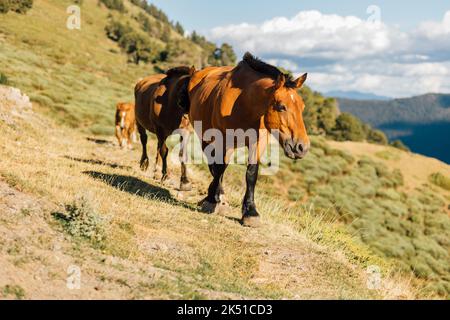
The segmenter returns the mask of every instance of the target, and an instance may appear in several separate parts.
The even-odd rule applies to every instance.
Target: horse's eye
[[[285,105],[281,104],[276,104],[274,107],[275,110],[279,112],[285,112],[287,109]]]

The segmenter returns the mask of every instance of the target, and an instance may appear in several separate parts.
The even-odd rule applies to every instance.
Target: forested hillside
[[[18,87],[27,92],[33,102],[61,123],[95,133],[112,133],[110,122],[113,116],[115,104],[119,101],[132,101],[134,84],[141,78],[153,73],[162,72],[174,66],[183,65],[194,65],[199,68],[209,65],[233,64],[237,60],[232,48],[226,44],[216,45],[195,33],[186,37],[180,23],[172,23],[162,11],[144,1],[100,0],[78,1],[81,11],[81,29],[69,29],[66,24],[73,13],[67,13],[66,9],[75,3],[67,0],[37,0],[31,10],[18,13],[11,11],[0,16],[0,78],[3,83]],[[7,0],[0,0],[1,4]]]
[[[450,141],[448,138],[450,135],[450,95],[446,94],[428,94],[411,98],[397,99],[386,101],[338,99],[340,109],[345,112],[348,112],[360,118],[364,121],[386,132],[389,137],[393,139],[400,139],[414,151],[429,156],[437,158],[450,164]]]

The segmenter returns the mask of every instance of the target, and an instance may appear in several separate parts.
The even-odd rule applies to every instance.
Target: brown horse
[[[209,213],[216,212],[220,206],[223,190],[221,185],[223,176],[228,164],[230,154],[239,146],[234,135],[232,143],[217,143],[217,137],[211,138],[207,132],[211,129],[219,132],[227,139],[230,135],[230,130],[245,132],[245,138],[240,140],[242,145],[249,149],[249,156],[246,177],[246,192],[243,200],[242,211],[242,225],[247,226],[257,226],[259,222],[259,214],[254,203],[254,191],[257,180],[260,158],[265,148],[270,132],[278,137],[279,142],[287,156],[292,159],[301,159],[307,154],[310,144],[303,120],[302,113],[305,107],[304,102],[297,92],[306,80],[307,73],[295,80],[279,71],[278,69],[259,60],[247,52],[242,61],[235,67],[210,67],[197,72],[193,75],[188,88],[190,100],[190,118],[202,142],[203,151],[208,158],[209,165],[213,180],[208,189],[208,196],[202,201],[202,210]],[[255,140],[249,138],[253,131],[256,136]],[[206,154],[211,148],[213,152]],[[197,124],[201,124],[199,131]]]
[[[119,145],[123,148],[127,146],[131,149],[132,147],[132,142],[136,142],[136,127],[135,108],[134,104],[130,103],[118,103],[116,107],[115,124],[115,130]]]
[[[192,130],[188,118],[184,112],[189,109],[189,102],[187,94],[187,86],[191,76],[195,71],[195,69],[186,67],[178,67],[168,71],[166,75],[162,74],[154,75],[148,77],[138,82],[135,88],[135,96],[137,125],[143,149],[140,165],[142,170],[147,170],[149,165],[149,161],[147,153],[147,130],[157,135],[158,141],[158,145],[155,170],[155,178],[157,174],[158,168],[162,161],[162,173],[161,180],[163,183],[167,176],[167,158],[169,150],[166,144],[166,139],[175,132],[180,134],[181,150],[180,149],[181,169],[181,175],[180,190],[187,191],[191,189],[190,183],[186,171],[186,145]]]

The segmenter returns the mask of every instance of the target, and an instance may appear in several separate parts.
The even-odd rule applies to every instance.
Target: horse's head
[[[270,104],[265,119],[265,125],[268,130],[279,133],[279,143],[283,148],[286,156],[292,159],[302,159],[308,152],[310,145],[310,141],[307,134],[302,114],[305,107],[304,101],[298,93],[297,90],[301,88],[307,78],[307,73],[295,80],[289,80],[284,74],[280,74],[272,87],[268,89]]]
[[[116,125],[119,125],[121,129],[125,128],[125,127],[127,116],[129,113],[134,111],[134,105],[129,103],[120,103],[117,105],[116,112]]]

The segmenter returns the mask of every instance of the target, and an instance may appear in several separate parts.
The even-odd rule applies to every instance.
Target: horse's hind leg
[[[148,137],[146,131],[146,129],[139,124],[137,125],[140,136],[140,138],[142,146],[142,156],[140,162],[140,166],[141,170],[145,171],[147,170],[149,165],[149,161],[147,153],[147,145]]]
[[[187,176],[187,169],[186,164],[188,155],[187,154],[187,145],[189,141],[189,137],[190,135],[189,131],[185,130],[183,130],[180,136],[180,154],[179,154],[181,165],[181,174],[180,187],[180,191],[188,191],[192,190],[192,187],[190,182]]]
[[[225,192],[223,186],[223,176],[225,175],[222,175],[220,179],[218,189],[220,201],[220,210],[219,208],[220,213],[224,213],[229,210],[229,205],[227,201],[226,202]],[[213,166],[209,166],[210,173],[214,176],[213,170]]]
[[[162,163],[162,167],[161,174],[162,172],[161,182],[163,182],[167,179],[168,175],[167,170],[167,159],[169,151],[167,146],[165,142],[167,138],[163,135],[158,135],[158,154]],[[157,163],[158,165],[158,161],[157,159]],[[158,155],[157,158],[158,160]]]

